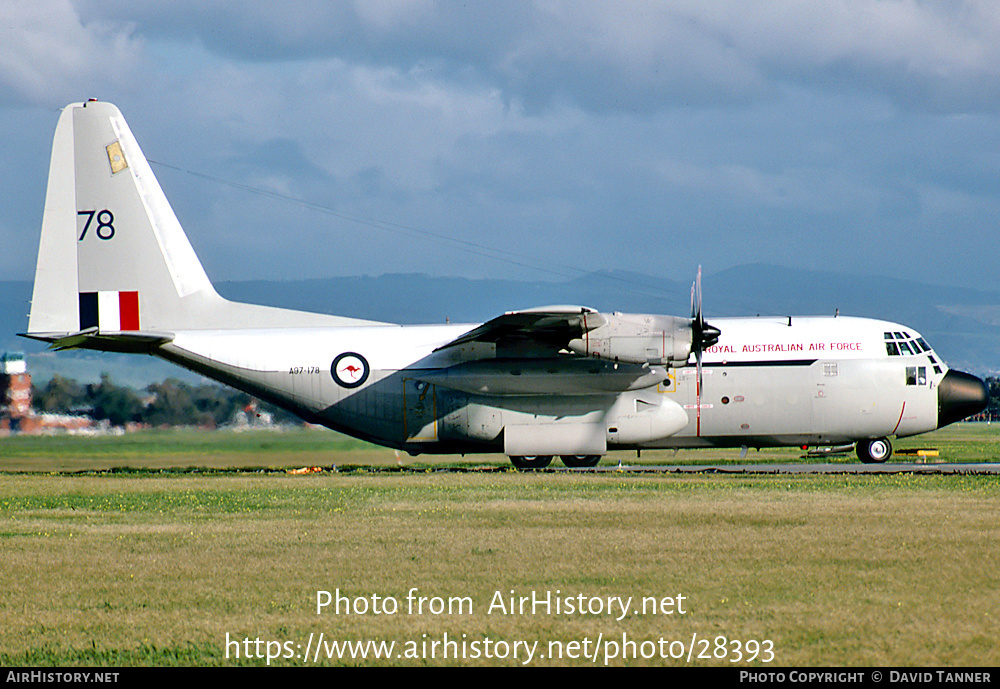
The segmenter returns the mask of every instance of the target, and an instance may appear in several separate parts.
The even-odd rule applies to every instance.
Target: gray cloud
[[[142,45],[127,24],[97,18],[85,25],[70,0],[11,0],[0,5],[0,90],[6,101],[28,105],[49,104],[53,93],[74,89],[95,89],[102,83],[127,81],[135,78]]]
[[[529,1],[457,4],[432,0],[279,3],[250,7],[223,1],[185,0],[168,3],[146,3],[127,0],[80,0],[77,5],[85,25],[132,27],[148,38],[195,42],[218,54],[244,61],[278,61],[333,58],[366,65],[390,66],[405,71],[427,65],[455,79],[472,76],[503,92],[505,98],[542,108],[563,98],[589,109],[648,112],[675,105],[725,105],[771,96],[775,80],[790,80],[883,94],[906,107],[953,112],[996,109],[1000,95],[993,85],[1000,69],[1000,12],[993,2],[936,3],[907,0],[841,0],[804,3],[790,0],[766,3],[681,1],[677,2]]]
[[[155,168],[211,275],[220,279],[413,271],[450,275],[559,275],[610,267],[687,278],[699,262],[716,269],[756,261],[1000,285],[988,267],[1000,208],[1000,123],[997,118],[998,20],[994,4],[897,2],[572,2],[440,3],[433,0],[245,5],[201,0],[160,3],[113,0],[45,0],[0,5],[0,28],[10,40],[0,50],[0,114],[6,131],[25,131],[0,143],[0,165],[22,172],[12,183],[19,193],[0,200],[0,240],[13,243],[38,230],[54,108],[95,94],[120,105],[149,157],[171,166]],[[0,270],[26,279],[32,272],[32,246],[0,256]],[[244,188],[305,200],[311,207]],[[506,253],[486,259],[483,245]]]

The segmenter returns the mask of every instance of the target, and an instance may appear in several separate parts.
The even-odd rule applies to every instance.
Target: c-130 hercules
[[[508,312],[480,325],[399,325],[232,302],[217,295],[120,111],[111,104],[92,101],[66,106],[56,127],[27,337],[48,342],[56,349],[79,348],[154,355],[288,409],[306,420],[385,446],[418,453],[505,453],[518,468],[545,467],[558,454],[569,467],[593,466],[612,449],[802,446],[832,446],[853,443],[862,462],[884,462],[892,452],[889,438],[926,433],[983,410],[987,402],[987,387],[975,376],[950,369],[915,330],[895,323],[850,317],[721,318],[708,325],[702,313],[700,277],[692,289],[692,317],[598,312],[582,306],[557,306]]]

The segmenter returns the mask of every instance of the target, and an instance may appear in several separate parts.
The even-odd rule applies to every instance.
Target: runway
[[[760,462],[756,463],[679,464],[607,464],[589,468],[568,468],[555,463],[546,468],[532,469],[517,469],[509,464],[486,464],[478,466],[381,466],[347,465],[310,466],[297,468],[279,467],[236,467],[207,469],[193,466],[169,468],[94,468],[51,470],[42,472],[46,475],[115,475],[123,473],[134,475],[309,474],[388,474],[465,473],[475,474],[552,473],[603,474],[710,474],[742,476],[785,475],[875,475],[898,474],[941,475],[1000,475],[1000,462],[932,463],[900,463],[868,464],[858,463]],[[14,470],[8,473],[39,473]]]
[[[898,474],[903,473],[928,474],[991,475],[1000,474],[1000,463],[976,463],[887,463],[883,464],[797,463],[758,463],[691,465],[640,465],[600,466],[586,470],[553,468],[558,471],[622,472],[630,473],[709,473],[746,475],[815,474],[829,475],[842,474]]]
[[[332,471],[344,473],[425,473],[429,471],[447,473],[571,473],[594,474],[717,474],[750,476],[755,475],[878,475],[899,474],[940,475],[1000,475],[1000,463],[992,462],[938,463],[887,463],[883,464],[786,462],[782,463],[669,464],[661,465],[623,463],[619,465],[611,464],[588,468],[569,468],[554,463],[548,467],[537,469],[517,469],[509,465],[471,467],[467,466],[413,467],[358,467],[344,468],[330,467]]]

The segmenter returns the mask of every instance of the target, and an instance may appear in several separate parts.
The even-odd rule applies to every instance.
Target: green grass
[[[189,429],[146,430],[119,436],[13,436],[0,439],[0,471],[97,471],[115,469],[153,470],[199,468],[218,470],[234,468],[257,469],[315,466],[326,467],[400,467],[424,469],[446,466],[510,467],[508,459],[501,454],[473,455],[424,455],[413,457],[319,428],[294,428],[281,431],[230,432]],[[603,459],[602,467],[620,462],[630,465],[786,462],[800,461],[858,463],[855,454],[805,459],[799,448],[773,448],[750,452],[742,459],[738,449],[708,449],[688,450],[644,450],[639,458],[634,451],[613,451]],[[930,462],[1000,461],[1000,424],[957,424],[929,434],[894,441],[895,449],[939,447],[942,455]],[[898,454],[891,461],[914,461]]]
[[[766,476],[484,473],[330,473],[292,477],[282,472],[120,473],[43,473],[68,461],[111,462],[127,455],[108,443],[79,448],[32,439],[3,456],[30,464],[31,471],[0,474],[0,662],[9,665],[204,665],[265,664],[265,659],[227,657],[226,636],[306,644],[310,633],[330,639],[420,641],[451,638],[536,641],[635,640],[772,640],[775,665],[997,665],[1000,612],[1000,526],[995,516],[1000,484],[995,477],[918,475]],[[598,596],[686,596],[686,615],[516,615],[486,614],[496,593]],[[144,436],[129,439],[129,457],[198,458],[245,466],[241,451],[275,439],[231,438],[184,433]],[[428,597],[470,597],[473,614],[315,614],[316,591],[337,589],[350,598],[393,597],[404,606],[411,587]],[[917,443],[939,447],[948,460],[993,457],[997,441],[992,427],[958,426]],[[293,465],[322,453],[336,464],[341,452],[370,453],[376,465],[385,452],[319,431],[306,431],[281,449]],[[322,664],[519,664],[514,658],[450,660],[423,656],[376,661],[322,660]],[[678,659],[615,659],[610,664],[685,664]],[[584,659],[535,658],[532,664],[591,665]],[[710,658],[693,664],[726,664]],[[303,664],[297,657],[278,664]]]
[[[323,460],[323,464],[332,464],[334,458],[350,458],[357,455],[363,459],[380,454],[391,456],[392,452],[324,429],[296,428],[285,430],[244,432],[212,431],[179,428],[141,431],[118,436],[107,435],[93,436],[14,436],[0,439],[0,471],[56,471],[95,470],[124,467],[153,469],[198,466],[209,468],[295,466],[309,460]]]

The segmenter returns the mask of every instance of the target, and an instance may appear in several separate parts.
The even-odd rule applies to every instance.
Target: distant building
[[[24,354],[20,352],[8,352],[0,356],[0,437],[15,433],[32,434],[42,434],[58,432],[81,432],[93,430],[94,421],[88,417],[59,414],[36,414],[32,408],[31,376],[28,372]]]
[[[268,412],[263,410],[259,410],[256,399],[251,399],[251,401],[235,414],[232,421],[228,426],[234,430],[239,431],[253,429],[270,428],[274,428],[273,416]]]
[[[0,356],[0,430],[5,424],[8,432],[20,430],[25,419],[31,416],[31,378],[26,369],[26,365],[23,353],[17,352],[12,353],[8,352]]]

